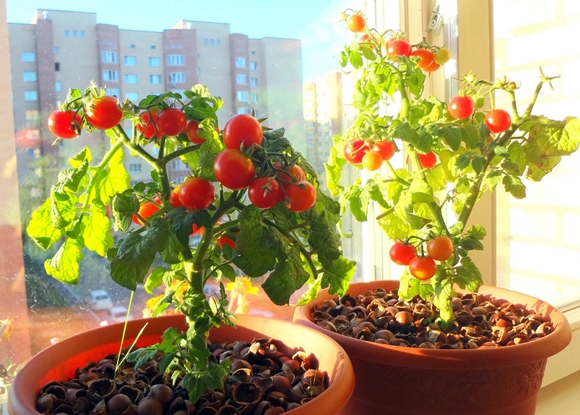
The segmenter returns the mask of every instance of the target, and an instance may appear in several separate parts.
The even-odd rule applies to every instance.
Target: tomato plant
[[[434,54],[430,50],[423,48],[416,48],[411,54],[411,56],[418,56],[419,60],[417,66],[422,69],[425,70],[425,68],[429,67],[434,61]]]
[[[195,120],[189,120],[186,124],[185,129],[185,133],[187,137],[192,143],[197,144],[201,144],[206,141],[205,140],[205,139],[198,136],[197,132],[199,128],[199,123]]]
[[[426,280],[434,276],[437,270],[437,266],[434,260],[430,257],[414,257],[409,264],[409,272],[416,278],[422,280]]]
[[[193,177],[186,180],[179,188],[179,198],[183,206],[192,210],[199,210],[204,209],[210,206],[214,200],[215,192],[213,184],[207,180],[199,177]]]
[[[421,69],[426,72],[433,72],[440,68],[440,64],[434,61],[432,61],[430,65]]]
[[[366,23],[364,17],[360,14],[356,13],[348,17],[347,22],[347,26],[351,31],[356,33],[361,32],[365,29],[366,25]]]
[[[275,162],[274,167],[276,171],[276,174],[282,185],[286,184],[286,183],[302,181],[306,179],[305,173],[303,169],[299,165],[295,164],[287,171],[283,171],[280,162]]]
[[[224,245],[229,245],[233,250],[235,247],[235,241],[226,235],[224,234],[218,238],[217,243],[220,248],[223,248]]]
[[[156,124],[158,110],[153,109],[140,114],[141,121],[137,124],[136,129],[145,139],[161,138],[162,136],[158,130]]]
[[[432,168],[436,165],[437,161],[436,155],[432,152],[429,152],[425,154],[417,153],[418,158],[422,167],[425,168]]]
[[[451,116],[457,119],[464,119],[468,118],[473,114],[475,109],[475,105],[473,99],[469,96],[456,95],[450,102],[449,105],[449,112]]]
[[[82,119],[80,115],[74,111],[65,111],[55,110],[48,116],[48,127],[51,133],[60,138],[67,139],[73,138],[78,136],[82,127]]]
[[[263,133],[261,124],[256,118],[248,114],[237,114],[228,120],[223,129],[223,141],[226,148],[231,149],[240,150],[242,145],[246,148],[250,148],[252,144],[260,145],[263,138]]]
[[[300,182],[289,184],[284,187],[285,195],[285,204],[288,209],[294,212],[301,212],[307,210],[313,206],[316,200],[316,189],[309,181],[301,181]]]
[[[362,35],[360,39],[360,43],[363,43],[367,45],[370,49],[374,49],[374,43],[378,42],[375,36],[370,36],[366,33]]]
[[[138,212],[138,216],[133,214],[132,219],[133,223],[140,225],[144,225],[139,216],[145,220],[160,210],[160,207],[156,204],[152,202],[145,202],[141,204]]]
[[[511,125],[511,118],[510,114],[506,111],[502,109],[493,109],[486,114],[485,123],[490,132],[495,133],[501,133],[507,131]]]
[[[160,112],[157,116],[156,123],[159,134],[166,136],[176,136],[182,132],[185,129],[187,121],[185,114],[180,110],[176,108],[169,108]]]
[[[263,209],[269,209],[276,205],[283,197],[283,191],[278,181],[270,177],[261,177],[252,181],[248,189],[248,199],[256,206]]]
[[[103,96],[95,99],[86,107],[85,115],[87,120],[95,129],[106,130],[116,126],[121,122],[123,115],[123,111],[118,106],[117,99],[112,96]]]
[[[357,164],[361,163],[364,156],[370,149],[369,145],[365,141],[361,139],[356,138],[348,141],[345,145],[343,149],[343,154],[347,161],[353,164]]]
[[[169,200],[172,207],[176,207],[183,206],[179,197],[179,187],[176,187],[171,191]]]
[[[380,155],[383,161],[387,161],[391,159],[395,153],[396,149],[395,145],[392,141],[388,140],[382,141],[375,141],[373,144],[372,150]]]
[[[381,167],[383,160],[382,156],[377,152],[373,151],[369,151],[362,157],[362,165],[366,170],[373,171],[377,170]]]
[[[442,235],[436,237],[432,239],[427,242],[427,252],[431,258],[435,260],[442,261],[446,261],[452,256],[454,251],[454,247],[451,239],[446,236]]]
[[[450,60],[451,56],[451,50],[445,47],[441,47],[435,52],[434,53],[434,61],[440,65],[442,65],[446,63]]]
[[[400,241],[396,241],[391,246],[389,254],[392,261],[399,265],[409,265],[412,259],[416,257],[417,251],[414,245],[404,243]]]
[[[243,154],[240,150],[230,149],[226,149],[218,154],[214,161],[214,173],[219,182],[226,187],[232,190],[240,190],[248,186],[253,180],[255,173],[255,167],[252,160]]]
[[[402,56],[410,57],[412,53],[412,48],[408,41],[404,39],[392,39],[387,42],[387,55],[391,57],[395,57]]]

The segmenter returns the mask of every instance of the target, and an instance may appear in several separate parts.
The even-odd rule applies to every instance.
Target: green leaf
[[[80,242],[74,239],[67,238],[56,253],[52,259],[45,261],[45,271],[56,279],[62,282],[75,285],[79,283],[79,264],[83,257],[82,250],[81,252],[82,245]]]
[[[332,295],[336,295],[340,296],[344,295],[356,270],[356,262],[347,259],[341,256],[334,260],[329,264],[325,265],[322,273],[321,284],[321,288],[329,287],[329,293]]]
[[[473,149],[477,148],[480,142],[479,132],[476,126],[470,125],[465,125],[461,127],[464,129],[463,136],[463,140],[468,148]]]
[[[30,221],[26,229],[27,233],[38,246],[44,250],[49,249],[52,245],[60,240],[64,233],[64,231],[55,227],[52,222],[51,213],[52,199],[48,198],[39,208],[32,213]]]
[[[469,257],[465,257],[461,259],[461,264],[455,268],[456,276],[455,274],[454,282],[460,286],[463,289],[473,292],[477,292],[479,288],[483,283],[481,273],[473,261]]]
[[[398,293],[401,298],[405,300],[410,300],[420,292],[421,281],[414,277],[410,273],[406,267],[401,277],[400,281]]]
[[[428,182],[424,180],[420,173],[421,172],[416,172],[413,176],[411,184],[407,194],[411,194],[411,199],[413,203],[431,203],[434,199],[433,189],[429,186]]]
[[[493,191],[498,184],[502,182],[503,175],[501,171],[495,170],[494,171],[490,171],[486,173],[485,179],[485,183],[489,188],[489,189]]]
[[[113,218],[114,218],[114,229],[126,232],[132,224],[132,216],[139,211],[139,201],[134,193],[130,192],[120,193],[115,194],[111,202]]]
[[[99,209],[95,204],[89,215],[85,215],[83,218],[82,227],[82,236],[86,247],[103,257],[105,257],[108,250],[112,247],[114,242],[111,232],[111,221],[106,215],[104,207]]]
[[[366,45],[361,45],[361,47],[362,55],[363,55],[365,59],[372,61],[376,59],[376,55],[370,46]]]
[[[421,148],[419,148],[420,143],[420,139],[419,135],[415,129],[411,125],[407,123],[401,123],[396,126],[395,131],[395,136],[408,143],[414,146],[416,146],[419,151],[425,151]],[[430,148],[424,152],[428,152]]]
[[[464,132],[460,126],[453,124],[444,125],[439,128],[439,132],[441,136],[453,151],[457,151],[461,145],[462,140]]]
[[[504,186],[506,191],[510,193],[514,197],[518,199],[523,199],[526,195],[525,186],[519,177],[511,175],[505,175],[502,180]]]
[[[166,268],[157,267],[150,274],[145,282],[144,287],[145,291],[149,294],[153,294],[153,290],[158,287],[162,284],[166,272]]]
[[[278,261],[275,266],[273,271],[262,285],[262,287],[272,302],[277,305],[283,305],[288,304],[292,294],[303,286],[309,280],[309,274],[304,270],[299,252],[294,247],[285,258]]]
[[[349,190],[342,197],[348,201],[348,205],[352,213],[356,219],[360,222],[365,222],[367,219],[367,214],[370,196],[363,188],[355,184],[350,186]]]
[[[346,159],[338,157],[338,153],[335,145],[330,149],[330,153],[328,161],[324,165],[327,181],[327,185],[330,192],[333,197],[337,197],[339,195],[344,191],[344,187],[341,185],[339,183],[341,176],[343,167],[346,163]]]
[[[433,287],[434,289],[433,304],[440,309],[447,309],[452,297],[455,293],[453,287],[453,283],[452,279],[447,276],[445,272],[437,272],[434,277],[434,283]]]

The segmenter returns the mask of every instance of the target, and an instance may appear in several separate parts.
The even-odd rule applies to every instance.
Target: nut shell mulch
[[[386,291],[381,288],[358,296],[347,294],[342,297],[320,301],[314,305],[311,316],[311,321],[323,328],[337,333],[366,341],[395,346],[437,349],[475,349],[508,346],[529,342],[545,336],[554,330],[552,323],[541,315],[534,312],[521,305],[487,295],[469,293],[454,297],[452,303],[454,317],[453,330],[444,333],[439,326],[439,310],[430,303],[425,302],[418,296],[409,301],[400,300],[397,290]]]
[[[223,390],[207,391],[195,405],[189,401],[187,391],[179,386],[179,381],[174,388],[168,374],[159,374],[158,365],[161,355],[136,369],[131,363],[124,362],[115,374],[116,355],[105,356],[101,361],[76,369],[75,378],[65,382],[50,382],[41,389],[37,402],[37,409],[40,413],[50,415],[224,415],[274,415],[288,412],[321,394],[329,385],[328,373],[318,370],[318,359],[313,355],[299,352],[289,357],[278,350],[273,340],[259,339],[251,342],[240,341],[211,345],[210,350],[216,362],[230,361],[230,371],[223,383]]]

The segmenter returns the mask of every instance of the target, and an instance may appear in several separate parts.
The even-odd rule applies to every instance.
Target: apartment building
[[[44,183],[51,180],[48,176],[67,159],[87,144],[97,159],[108,147],[108,138],[101,132],[85,135],[79,140],[61,140],[53,146],[54,138],[46,128],[46,118],[66,96],[69,88],[85,88],[93,81],[107,89],[107,94],[138,102],[149,94],[185,90],[198,83],[206,85],[212,94],[222,98],[225,104],[218,114],[222,126],[232,115],[254,111],[258,118],[267,118],[263,125],[273,128],[286,127],[286,135],[300,152],[306,150],[303,116],[301,42],[294,39],[271,38],[252,39],[245,35],[230,33],[230,24],[181,20],[174,27],[158,32],[126,30],[110,24],[97,23],[97,15],[93,13],[41,9],[36,11],[30,24],[9,24],[9,34],[16,142],[19,148],[18,159],[19,178],[32,197],[42,197],[46,191]],[[149,167],[127,154],[125,160],[127,169],[136,180],[150,176]],[[170,177],[180,183],[190,170],[178,160],[170,166]]]

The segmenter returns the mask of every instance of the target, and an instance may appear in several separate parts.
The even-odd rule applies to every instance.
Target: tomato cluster
[[[390,160],[397,151],[395,144],[391,140],[373,141],[366,141],[359,138],[355,138],[346,142],[343,148],[343,154],[346,160],[352,164],[361,164],[366,169],[371,171],[378,170],[384,161]]]
[[[409,272],[416,278],[422,280],[426,280],[434,276],[437,271],[437,265],[435,261],[445,261],[452,257],[454,250],[453,243],[450,238],[444,235],[440,235],[431,239],[426,242],[426,250],[427,255],[419,255],[415,246],[411,244],[400,241],[393,243],[390,250],[390,257],[392,261],[399,265],[409,266]]]

